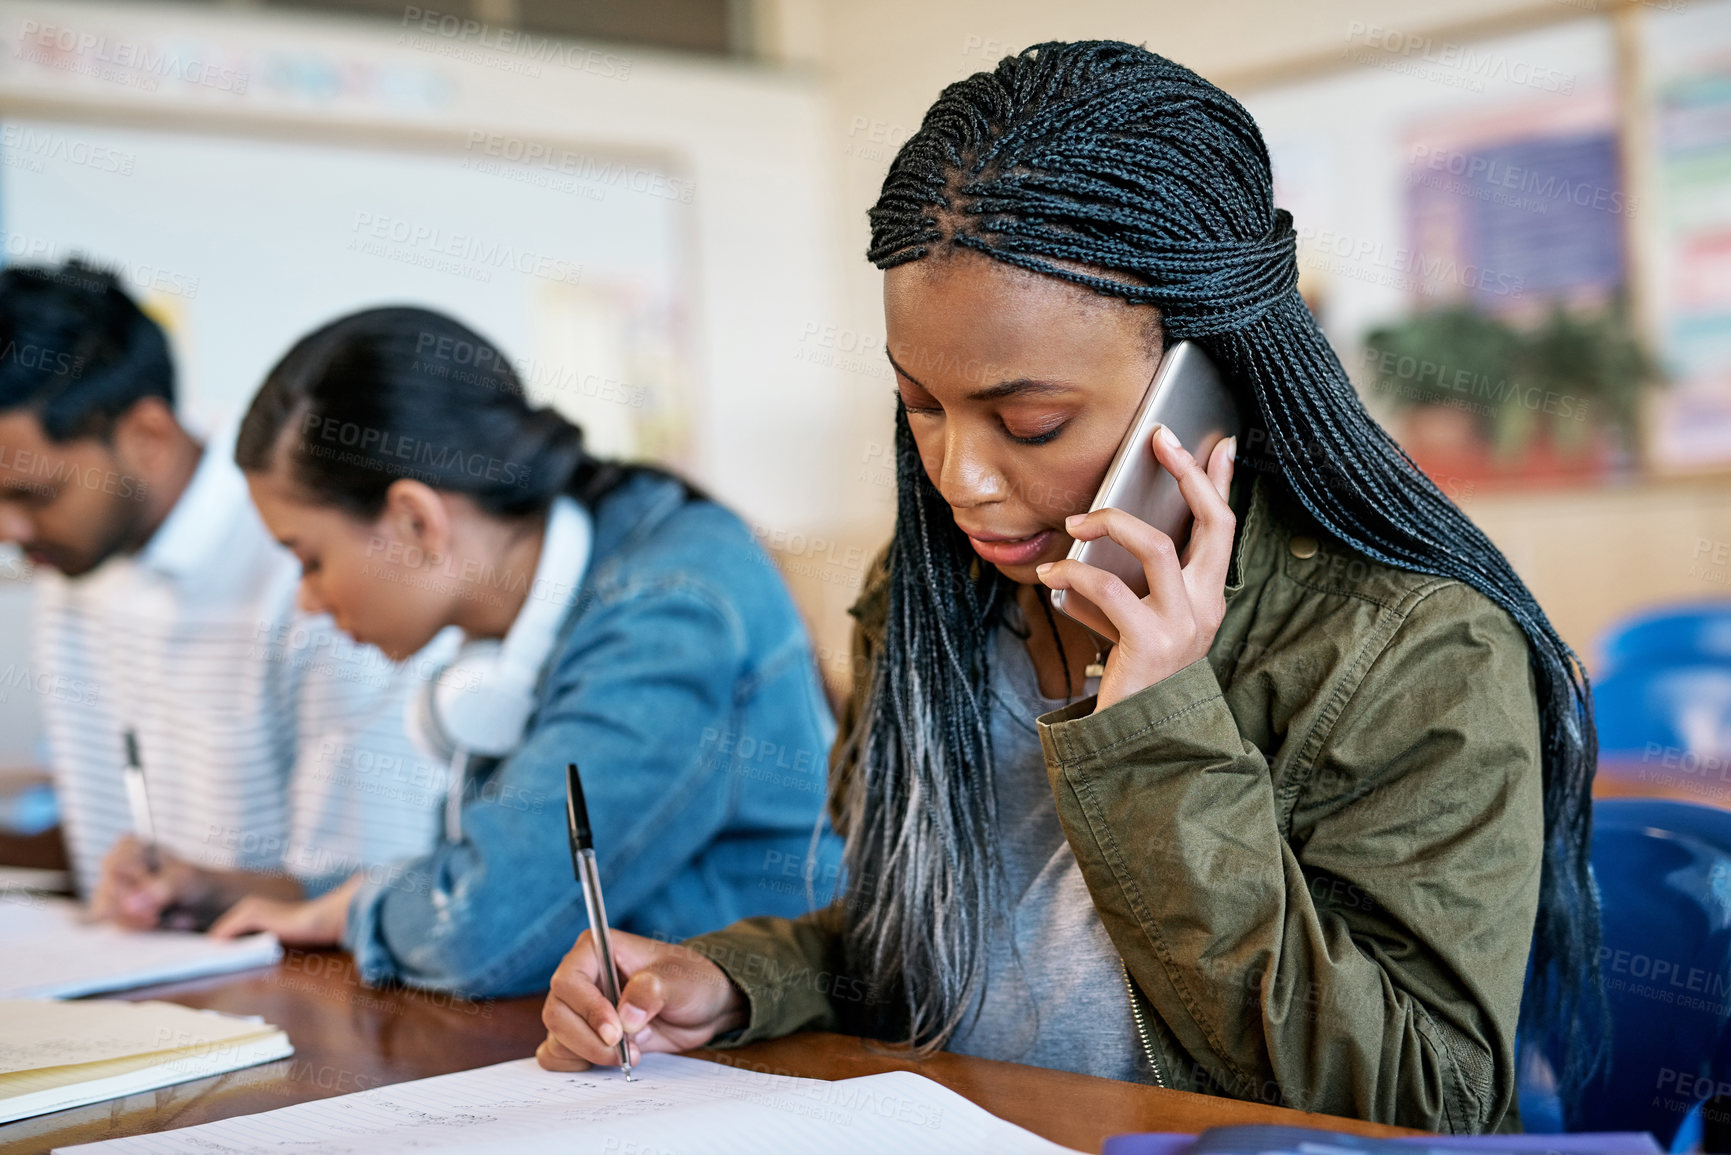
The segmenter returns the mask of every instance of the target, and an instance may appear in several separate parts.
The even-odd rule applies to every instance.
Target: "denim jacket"
[[[581,891],[572,874],[564,805],[565,765],[580,762],[611,926],[674,942],[754,914],[798,915],[835,886],[840,846],[822,818],[828,751],[834,733],[805,630],[772,563],[736,516],[707,500],[687,500],[676,481],[642,474],[604,498],[596,510],[589,568],[538,685],[537,702],[519,749],[482,771],[462,805],[462,839],[365,881],[350,907],[344,939],[365,982],[396,980],[479,998],[539,991],[587,923]]]

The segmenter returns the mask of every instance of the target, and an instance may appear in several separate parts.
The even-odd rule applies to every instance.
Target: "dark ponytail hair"
[[[592,458],[585,450],[581,429],[550,407],[531,407],[516,371],[497,347],[451,317],[428,309],[398,306],[366,310],[338,318],[298,341],[275,365],[249,407],[236,438],[235,461],[244,471],[268,471],[280,452],[292,482],[311,498],[369,520],[380,513],[392,483],[404,477],[471,498],[486,513],[509,518],[543,511],[563,492],[593,506],[632,474],[647,469]]]
[[[1504,557],[1411,461],[1368,413],[1296,288],[1295,236],[1290,215],[1274,207],[1269,156],[1253,119],[1234,99],[1192,72],[1142,48],[1115,42],[1040,44],[945,89],[893,161],[871,216],[870,259],[882,269],[962,250],[1158,308],[1167,340],[1196,339],[1236,383],[1252,430],[1267,433],[1270,459],[1255,464],[1341,542],[1381,564],[1461,580],[1505,610],[1527,637],[1542,732],[1544,843],[1539,907],[1521,1018],[1524,1042],[1563,1040],[1559,1083],[1576,1094],[1602,1061],[1609,1020],[1599,974],[1600,921],[1588,860],[1596,739],[1585,672]],[[897,529],[891,546],[888,633],[873,677],[854,787],[846,799],[851,900],[869,913],[851,928],[849,950],[858,963],[886,965],[903,987],[916,1041],[942,1045],[976,978],[985,919],[945,908],[991,891],[983,850],[967,856],[991,801],[971,798],[962,780],[989,780],[980,691],[953,682],[977,676],[1004,599],[950,527],[931,524],[940,503],[901,421]],[[951,848],[922,863],[905,851],[915,844]]]

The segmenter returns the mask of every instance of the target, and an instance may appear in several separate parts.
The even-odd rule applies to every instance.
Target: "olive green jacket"
[[[1091,698],[1038,719],[1057,812],[1099,914],[1125,965],[1127,1004],[1158,1080],[1164,1085],[1446,1132],[1516,1128],[1514,1034],[1538,900],[1543,829],[1539,724],[1525,638],[1505,612],[1462,583],[1381,566],[1332,541],[1272,486],[1256,481],[1240,521],[1223,622],[1207,657],[1097,714]],[[723,1046],[815,1027],[883,1033],[884,996],[869,976],[848,974],[840,942],[845,912],[840,903],[800,919],[751,918],[694,941],[748,996],[750,1023]],[[856,669],[871,669],[887,602],[881,567],[855,607]],[[842,740],[832,761],[832,801],[851,771]],[[844,736],[859,717],[866,687],[859,684],[842,720]]]

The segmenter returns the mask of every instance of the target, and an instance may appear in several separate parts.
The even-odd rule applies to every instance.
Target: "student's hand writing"
[[[188,930],[199,921],[198,911],[208,908],[214,889],[210,875],[157,849],[153,857],[138,839],[128,836],[121,838],[105,857],[90,908],[92,917],[135,929],[148,929],[163,924],[165,911],[171,914],[166,924]]]
[[[1108,617],[1115,645],[1107,660],[1095,710],[1101,710],[1167,677],[1207,654],[1224,615],[1224,590],[1237,521],[1227,499],[1233,471],[1236,438],[1224,439],[1214,447],[1206,471],[1163,426],[1152,438],[1154,457],[1173,475],[1195,518],[1188,543],[1181,556],[1172,538],[1121,509],[1107,508],[1068,518],[1066,528],[1072,537],[1085,542],[1107,536],[1142,562],[1150,593],[1141,599],[1115,574],[1068,558],[1038,567],[1039,580],[1052,589],[1075,589]]]
[[[310,947],[340,944],[352,900],[364,877],[357,874],[340,886],[314,900],[288,901],[258,896],[243,897],[213,924],[210,930],[211,937],[228,938],[261,931],[273,933],[284,945]]]
[[[609,1004],[597,985],[599,965],[590,930],[585,930],[554,973],[542,1018],[550,1033],[536,1053],[542,1067],[562,1072],[618,1063],[617,1045],[622,1033],[630,1037],[631,1062],[638,1062],[642,1052],[678,1052],[696,1047],[747,1022],[748,1006],[744,995],[716,964],[689,948],[615,930],[610,935],[617,964],[625,982],[619,1011]]]

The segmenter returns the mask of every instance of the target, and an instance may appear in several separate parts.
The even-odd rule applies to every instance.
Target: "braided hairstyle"
[[[1296,288],[1295,235],[1289,213],[1274,208],[1268,152],[1250,115],[1232,98],[1190,71],[1144,49],[1117,42],[1041,43],[945,89],[893,161],[871,216],[870,260],[883,269],[962,249],[1160,310],[1168,340],[1197,340],[1240,390],[1251,434],[1267,442],[1263,469],[1337,539],[1379,563],[1462,581],[1504,608],[1528,638],[1541,722],[1545,835],[1539,909],[1521,1020],[1524,1039],[1568,1039],[1558,1075],[1565,1090],[1579,1089],[1601,1063],[1609,1018],[1598,976],[1599,915],[1588,859],[1596,739],[1584,670],[1500,552],[1371,418]],[[1006,602],[999,577],[977,566],[917,458],[904,414],[898,417],[899,508],[891,549],[888,629],[868,699],[854,784],[844,800],[855,900],[850,955],[900,977],[917,1042],[942,1045],[979,976],[984,925],[959,907],[991,895],[990,871],[956,846],[987,846],[991,803],[973,784],[990,779],[981,684],[988,637]],[[943,848],[924,860],[907,853],[913,845]]]

